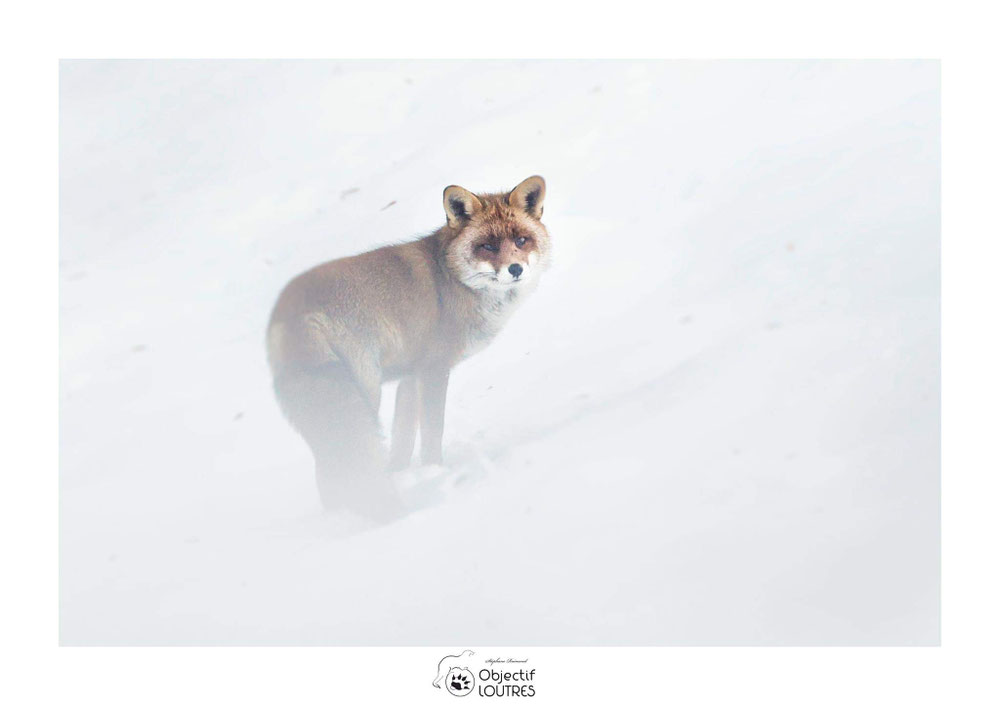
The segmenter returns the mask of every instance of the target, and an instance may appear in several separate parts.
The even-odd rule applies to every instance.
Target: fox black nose
[[[523,271],[523,267],[519,264],[511,264],[508,268],[508,270],[513,277],[516,278],[520,277]]]

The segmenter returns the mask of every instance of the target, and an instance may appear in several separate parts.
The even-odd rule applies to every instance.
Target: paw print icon
[[[475,682],[473,674],[466,669],[457,667],[451,669],[448,673],[446,679],[446,687],[449,692],[456,696],[464,696],[472,692]]]

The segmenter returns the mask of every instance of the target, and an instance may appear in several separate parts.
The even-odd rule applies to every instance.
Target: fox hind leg
[[[384,473],[385,454],[378,426],[377,407],[372,409],[371,393],[363,389],[349,369],[341,364],[333,364],[309,370],[287,373],[276,378],[274,383],[275,393],[288,419],[309,445],[315,459],[317,486],[324,509],[349,509],[378,520],[386,520],[398,515],[401,507],[394,489]]]

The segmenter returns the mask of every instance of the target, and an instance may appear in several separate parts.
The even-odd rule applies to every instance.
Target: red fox
[[[541,176],[531,176],[508,193],[475,194],[456,185],[445,188],[443,198],[447,223],[426,237],[321,264],[289,281],[274,306],[267,331],[267,350],[276,396],[291,425],[303,436],[314,454],[318,489],[325,509],[350,508],[371,516],[393,515],[399,511],[386,470],[404,469],[410,463],[419,426],[423,464],[441,464],[446,391],[452,366],[483,347],[498,333],[513,310],[536,285],[550,258],[550,236],[541,221],[546,187]],[[389,452],[386,458],[377,424],[383,382],[399,379]]]

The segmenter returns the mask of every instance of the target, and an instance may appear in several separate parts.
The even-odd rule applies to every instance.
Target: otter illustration
[[[450,655],[446,656],[439,662],[437,676],[432,685],[436,688],[441,688],[441,683],[447,676],[453,667],[464,667],[464,664],[459,664],[459,661],[463,661],[476,654],[471,650],[466,650],[459,655]]]

